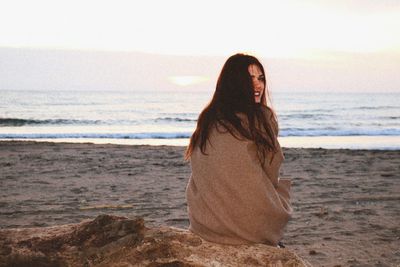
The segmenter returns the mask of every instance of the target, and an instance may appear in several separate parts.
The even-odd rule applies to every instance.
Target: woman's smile
[[[253,64],[248,67],[248,71],[252,79],[254,94],[256,104],[257,103],[261,103],[262,95],[264,91],[265,87],[265,79],[264,75],[261,70],[257,65],[256,65]]]

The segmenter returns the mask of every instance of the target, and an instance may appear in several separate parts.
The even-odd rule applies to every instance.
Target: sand
[[[111,214],[129,217],[142,216],[151,225],[166,225],[186,228],[188,224],[184,192],[190,173],[190,166],[182,160],[184,147],[160,146],[97,145],[89,144],[18,142],[0,142],[0,228],[38,227],[79,222],[87,218],[93,218],[99,214]],[[284,149],[286,159],[280,177],[291,178],[293,182],[293,201],[294,212],[283,241],[293,251],[316,266],[400,266],[400,151],[300,149]]]

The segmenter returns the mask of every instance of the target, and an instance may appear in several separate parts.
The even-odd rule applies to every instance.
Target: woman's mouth
[[[260,96],[260,92],[254,92],[254,96]]]

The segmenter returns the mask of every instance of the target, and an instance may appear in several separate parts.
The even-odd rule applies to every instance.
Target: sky
[[[298,1],[285,0],[281,1],[255,0],[242,1],[212,0],[193,1],[189,0],[148,0],[144,1],[64,0],[0,0],[0,45],[2,60],[0,73],[12,75],[1,79],[3,86],[11,89],[26,87],[35,82],[31,80],[18,84],[10,79],[18,80],[23,73],[14,71],[37,67],[44,59],[38,61],[38,55],[44,55],[42,50],[55,51],[73,51],[100,52],[97,64],[108,62],[117,69],[123,62],[122,52],[137,63],[134,56],[139,54],[151,56],[154,63],[149,69],[150,74],[162,72],[155,56],[162,61],[167,57],[173,70],[163,81],[185,89],[195,85],[211,86],[226,57],[237,52],[249,53],[261,58],[269,71],[272,83],[279,89],[303,88],[313,90],[335,88],[339,90],[375,90],[400,91],[400,82],[394,69],[400,69],[400,0],[349,0],[321,1],[312,0]],[[56,58],[71,54],[51,54],[50,64],[40,65],[41,71],[50,75],[55,67],[74,72],[72,68]],[[200,66],[191,72],[178,66],[186,60]],[[29,58],[14,54],[16,50],[29,52]],[[117,56],[111,61],[103,52]],[[79,61],[71,64],[80,69]],[[33,55],[34,48],[38,51],[37,55]],[[38,79],[47,78],[42,74]],[[210,68],[209,64],[219,64]],[[53,84],[48,87],[59,88]],[[81,88],[86,86],[83,80]],[[147,87],[156,86],[148,83]],[[143,61],[149,57],[142,56]]]

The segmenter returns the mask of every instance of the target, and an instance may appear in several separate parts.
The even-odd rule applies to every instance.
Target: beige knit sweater
[[[248,140],[238,140],[229,133],[219,133],[214,126],[210,133],[210,143],[207,143],[206,151],[207,155],[202,154],[198,147],[194,150],[190,160],[192,170],[192,174],[186,189],[186,194],[190,224],[189,230],[209,241],[226,244],[266,243],[275,246],[283,236],[283,231],[289,219],[292,210],[289,201],[290,179],[279,179],[279,168],[284,158],[280,146],[278,153],[269,153],[263,167],[259,162],[255,143]]]

